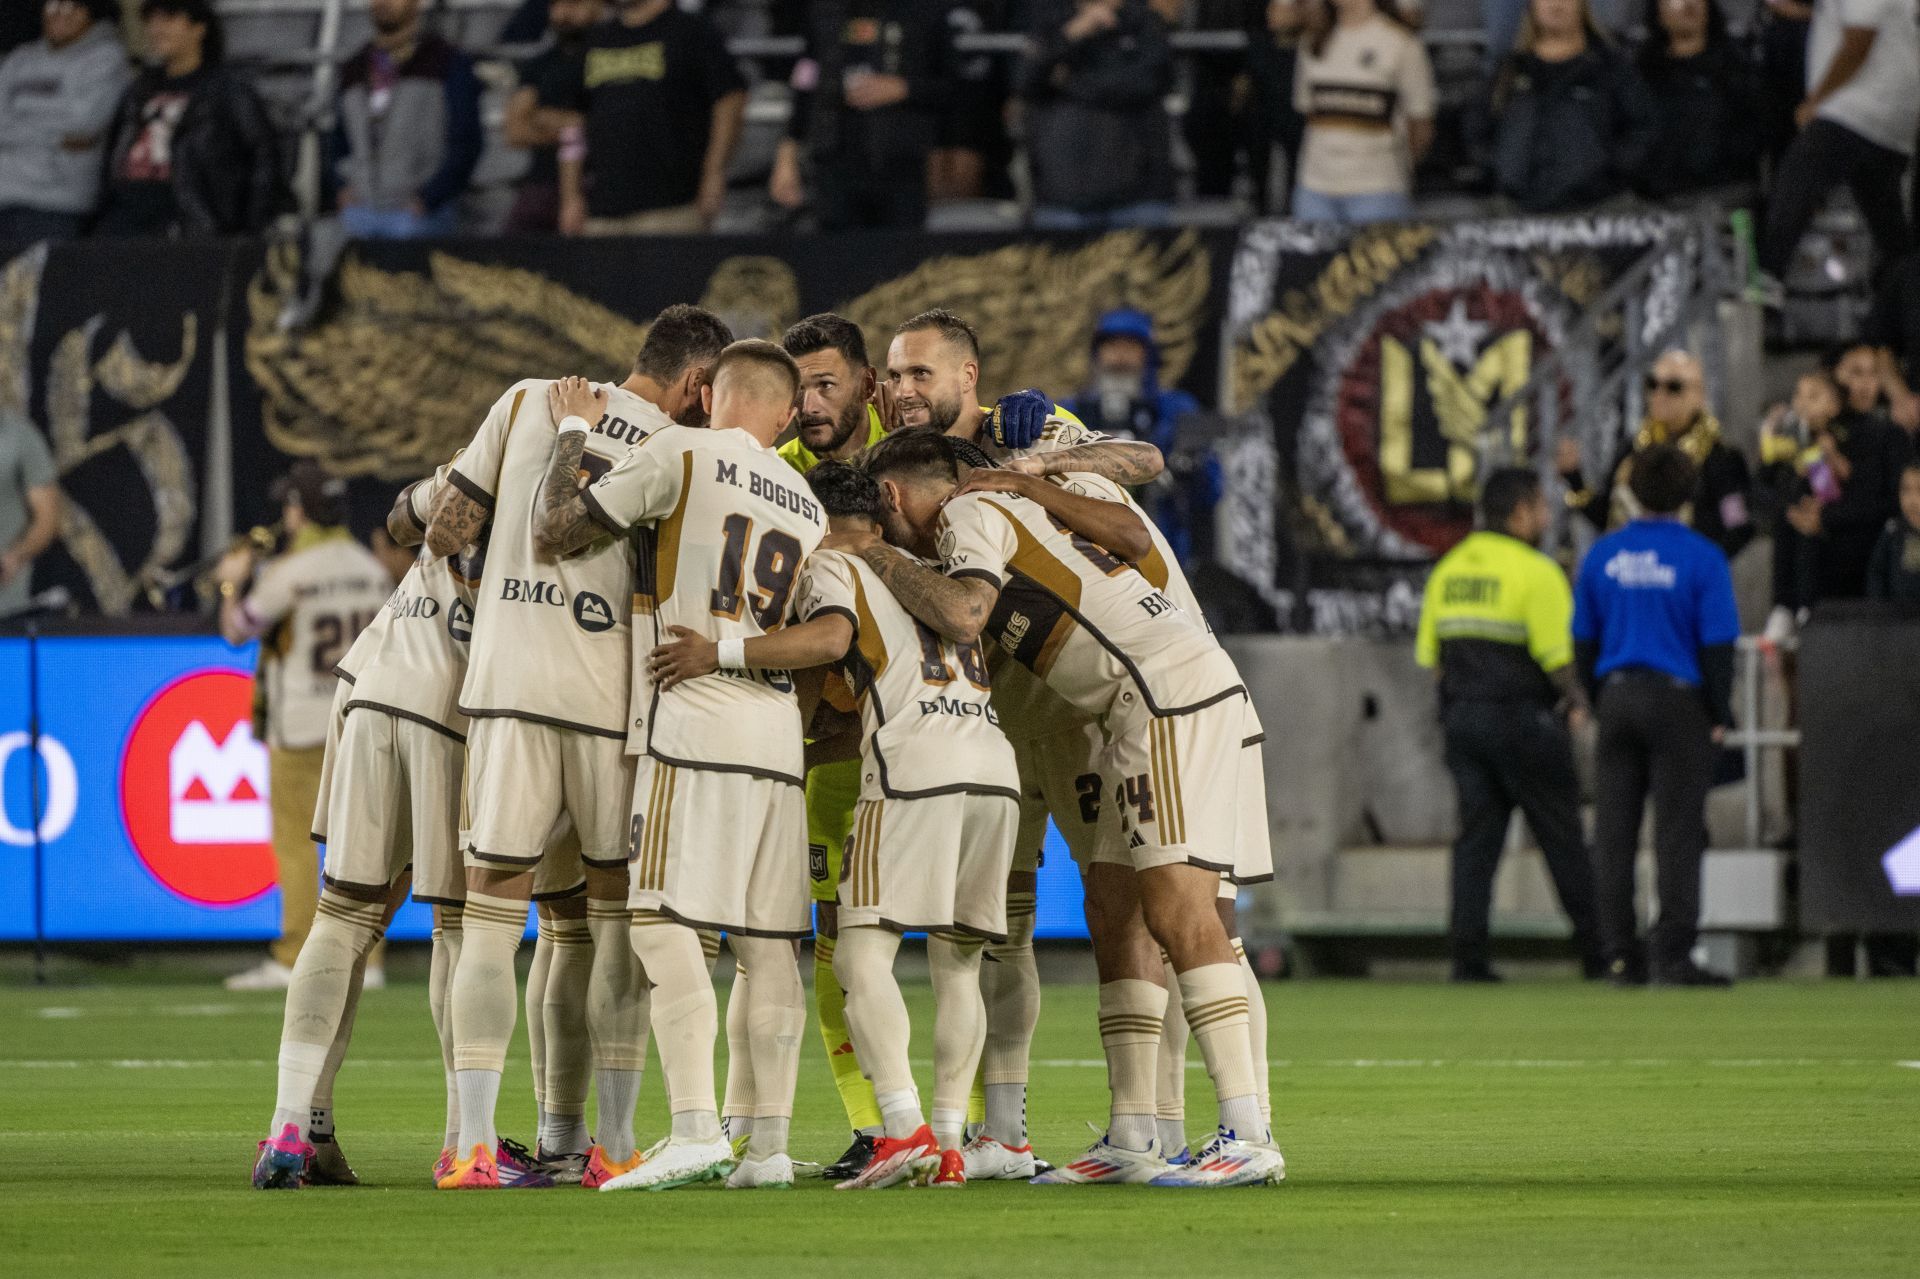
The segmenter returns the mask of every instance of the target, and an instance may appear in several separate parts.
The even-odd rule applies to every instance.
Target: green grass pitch
[[[342,1143],[367,1185],[264,1195],[246,1188],[252,1150],[271,1110],[280,1001],[179,979],[29,988],[9,960],[0,1002],[0,1254],[10,1275],[706,1275],[1123,1275],[1586,1276],[1917,1275],[1920,1266],[1920,983],[1747,984],[1731,992],[1619,992],[1562,982],[1518,982],[1496,990],[1332,981],[1269,986],[1276,1129],[1290,1166],[1283,1188],[1210,1193],[976,1185],[958,1193],[837,1194],[813,1180],[788,1193],[436,1193],[426,1183],[441,1124],[441,1074],[420,983],[368,995],[337,1100]],[[1057,1160],[1084,1146],[1105,1108],[1091,986],[1047,985],[1030,1102],[1037,1148]],[[793,1134],[796,1157],[831,1159],[846,1141],[840,1109],[810,1025]],[[501,1102],[506,1132],[531,1137],[522,1039]],[[1198,1136],[1213,1117],[1204,1074],[1189,1071],[1189,1131]],[[655,1066],[641,1103],[642,1140],[659,1133],[665,1112]],[[908,989],[919,1027],[931,1008],[925,987]]]

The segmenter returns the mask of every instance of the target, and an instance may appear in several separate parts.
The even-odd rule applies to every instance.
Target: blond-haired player
[[[829,549],[832,536],[879,533],[879,492],[870,476],[842,463],[824,463],[807,477],[830,519],[830,539],[803,569],[794,611],[799,624],[744,645],[739,659],[749,668],[802,668],[837,662],[857,695],[861,712],[860,799],[840,885],[836,976],[848,993],[847,1015],[861,1062],[874,1085],[885,1128],[866,1166],[841,1188],[883,1188],[914,1177],[936,1186],[961,1186],[966,1180],[960,1146],[969,1094],[986,1032],[979,977],[982,942],[1005,940],[1005,882],[1012,855],[1018,785],[1013,756],[989,703],[990,681],[979,645],[943,640],[905,611],[865,563]],[[909,1063],[910,1020],[892,969],[902,932],[926,932],[935,999],[935,1079],[931,1126],[922,1110]],[[695,634],[679,632],[652,656],[662,686],[717,669],[717,646]]]
[[[1111,802],[1120,810],[1120,839],[1103,842],[1088,875],[1090,925],[1100,945],[1102,1031],[1116,1104],[1108,1136],[1049,1180],[1207,1186],[1277,1182],[1285,1165],[1261,1117],[1249,1034],[1247,989],[1214,907],[1221,873],[1234,870],[1239,822],[1239,778],[1245,691],[1231,662],[1205,628],[1129,565],[1054,519],[1041,498],[999,493],[961,493],[950,446],[923,436],[897,434],[870,452],[867,464],[887,495],[889,540],[941,559],[944,575],[873,543],[858,552],[906,607],[936,631],[958,642],[986,634],[1083,713],[1101,717],[1110,739],[1105,772]],[[1220,1104],[1220,1133],[1190,1168],[1167,1171],[1154,1127],[1155,1056],[1167,995],[1159,952],[1164,947],[1178,975],[1182,1000]],[[1115,1028],[1152,1034],[1116,1038]]]
[[[632,791],[631,939],[652,988],[652,1018],[673,1114],[669,1140],[646,1160],[600,1187],[661,1189],[724,1177],[736,1188],[788,1186],[794,1173],[786,1147],[805,1006],[793,942],[809,934],[800,711],[789,674],[731,669],[664,690],[649,684],[627,716],[646,743]],[[801,565],[825,533],[821,506],[771,447],[793,418],[799,377],[792,358],[772,343],[743,340],[722,350],[701,393],[712,427],[659,431],[577,497],[549,512],[546,535],[563,548],[604,533],[640,530],[643,544],[634,615],[643,646],[658,641],[667,626],[687,627],[735,652],[744,641],[784,627]],[[737,1162],[720,1126],[713,1085],[717,1006],[698,931],[724,930],[746,975],[747,1055],[753,1078],[754,1124],[744,1158]],[[566,465],[565,436],[553,464],[558,475]]]

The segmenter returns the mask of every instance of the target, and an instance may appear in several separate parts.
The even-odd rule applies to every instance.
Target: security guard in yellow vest
[[[1497,982],[1490,964],[1489,920],[1493,883],[1513,810],[1520,807],[1543,852],[1588,978],[1600,977],[1605,967],[1598,949],[1592,868],[1581,824],[1569,724],[1586,716],[1585,698],[1577,680],[1571,631],[1572,593],[1562,569],[1533,546],[1551,522],[1537,476],[1526,469],[1495,470],[1482,489],[1477,530],[1444,556],[1428,578],[1418,632],[1416,658],[1423,667],[1437,668],[1448,766],[1458,790],[1459,833],[1452,851],[1450,927],[1453,981]]]

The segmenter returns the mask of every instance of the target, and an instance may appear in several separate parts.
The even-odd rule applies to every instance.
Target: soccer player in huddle
[[[252,1182],[256,1189],[297,1189],[304,1181],[351,1184],[357,1180],[327,1130],[314,1134],[310,1118],[330,1109],[331,1086],[348,1046],[364,963],[409,889],[435,912],[429,1003],[447,1074],[447,1147],[456,1139],[457,1100],[445,1011],[446,980],[460,943],[464,886],[457,849],[466,722],[457,705],[472,625],[473,592],[484,552],[484,524],[463,552],[450,559],[419,559],[342,658],[312,831],[326,846],[323,888],[310,935],[295,965],[285,1004],[275,1107],[268,1138],[259,1143]],[[403,547],[420,544],[430,503],[447,476],[444,469],[401,493],[388,520],[388,533]]]
[[[664,1189],[725,1177],[731,1188],[782,1187],[794,1179],[786,1147],[806,1008],[793,942],[809,934],[805,869],[802,724],[793,676],[784,671],[748,671],[732,660],[727,674],[663,689],[650,683],[628,717],[647,734],[632,792],[631,941],[653,990],[652,1015],[672,1113],[670,1138],[641,1164],[602,1185],[602,1190]],[[642,565],[634,611],[644,645],[657,641],[671,625],[698,632],[736,656],[745,641],[783,628],[801,566],[825,533],[822,507],[771,447],[794,419],[799,377],[792,358],[772,343],[743,340],[721,351],[702,394],[711,429],[660,431],[546,520],[547,534],[563,548],[607,532],[640,531]],[[724,930],[745,975],[746,1068],[751,1071],[753,1125],[744,1157],[737,1159],[720,1125],[712,1072],[718,1006],[696,930]]]
[[[1043,1178],[1067,1182],[1142,1181],[1174,1187],[1273,1183],[1284,1175],[1284,1162],[1262,1117],[1250,1035],[1247,987],[1215,908],[1221,874],[1235,870],[1242,820],[1239,793],[1247,695],[1231,662],[1204,626],[1131,566],[1054,519],[1037,497],[995,492],[962,493],[951,447],[922,433],[900,433],[872,449],[866,464],[885,494],[888,540],[942,563],[932,570],[873,538],[848,537],[847,544],[913,614],[946,639],[970,643],[985,633],[1083,714],[1102,718],[1109,736],[1102,781],[1119,818],[1117,837],[1099,840],[1088,874],[1088,908],[1101,974],[1101,1028],[1115,1103],[1109,1131],[1085,1156]],[[1215,1087],[1221,1119],[1216,1137],[1183,1168],[1166,1167],[1153,1121],[1157,1047],[1168,994],[1160,958],[1163,948],[1177,975],[1184,1011]]]
[[[514,960],[532,896],[567,903],[546,918],[570,944],[555,951],[545,1005],[585,1006],[585,1028],[567,1024],[565,1039],[547,1034],[541,1151],[592,1187],[639,1165],[632,1124],[646,1048],[648,990],[624,937],[631,770],[625,751],[631,666],[629,601],[635,593],[635,556],[628,539],[597,528],[586,538],[555,539],[547,514],[578,501],[576,490],[604,475],[689,408],[729,333],[717,318],[699,308],[675,305],[658,315],[625,383],[595,389],[579,379],[521,382],[504,394],[455,464],[427,531],[428,550],[444,555],[481,522],[492,519],[487,586],[477,597],[473,646],[459,705],[470,718],[466,936],[450,989],[461,1125],[460,1156],[438,1183],[448,1189],[489,1189],[545,1175],[499,1143],[494,1117],[507,1045],[516,1016]],[[587,1150],[584,1062],[590,1051],[600,1101],[598,1146]],[[563,958],[575,989],[586,966],[584,1000],[553,997]]]
[[[839,940],[835,963],[856,1047],[876,1090],[885,1130],[867,1164],[842,1189],[882,1188],[912,1179],[952,1188],[966,1183],[961,1144],[968,1099],[986,1032],[980,981],[981,944],[1005,940],[1005,884],[1013,849],[1018,783],[1013,756],[989,704],[990,680],[979,644],[945,641],[906,612],[864,563],[832,550],[834,536],[877,536],[882,515],[878,488],[863,470],[828,462],[809,472],[809,483],[829,518],[830,539],[806,562],[793,608],[797,625],[744,644],[738,659],[751,669],[801,669],[836,663],[859,698],[859,806],[839,888]],[[892,969],[902,932],[925,932],[937,1008],[932,1123],[928,1125],[909,1065],[910,1020]],[[653,652],[654,674],[664,689],[722,668],[716,644],[693,632],[675,627],[673,641]]]

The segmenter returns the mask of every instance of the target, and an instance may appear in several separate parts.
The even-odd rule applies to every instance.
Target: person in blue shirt
[[[1596,703],[1598,734],[1596,869],[1600,928],[1609,958],[1609,979],[1617,985],[1725,986],[1728,979],[1697,967],[1690,956],[1698,933],[1702,860],[1707,843],[1705,807],[1718,745],[1732,721],[1730,706],[1734,644],[1740,628],[1727,560],[1714,543],[1687,526],[1684,510],[1697,481],[1695,464],[1676,447],[1659,444],[1633,458],[1627,484],[1645,514],[1595,543],[1581,567],[1575,590],[1573,633],[1578,667]],[[1652,795],[1658,916],[1643,947],[1638,935],[1635,908],[1635,871],[1643,809]]]

